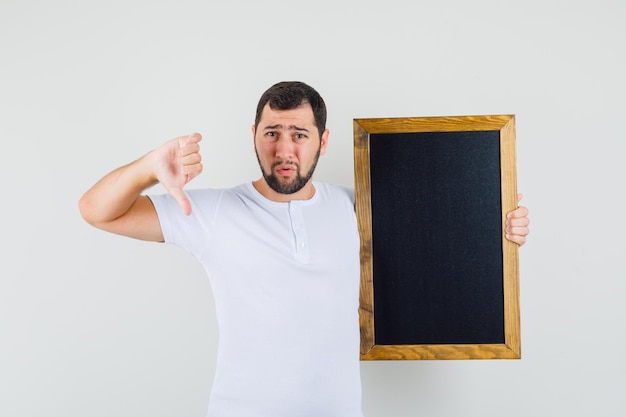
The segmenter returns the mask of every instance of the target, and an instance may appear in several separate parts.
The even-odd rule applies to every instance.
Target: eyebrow
[[[287,129],[292,130],[301,131],[309,133],[309,130],[305,128],[299,127],[295,125],[289,125]],[[284,128],[284,125],[280,124],[274,124],[276,125],[272,125],[264,127],[264,130],[269,130],[280,129]]]

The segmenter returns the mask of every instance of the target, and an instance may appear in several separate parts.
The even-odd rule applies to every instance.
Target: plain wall
[[[202,132],[205,171],[189,187],[224,187],[259,178],[250,129],[258,96],[270,85],[281,80],[303,80],[319,90],[329,106],[330,144],[319,165],[316,180],[353,185],[352,118],[492,114],[516,114],[517,126],[518,186],[531,213],[532,226],[528,244],[520,250],[521,274],[522,359],[510,361],[423,361],[362,363],[364,411],[367,417],[406,416],[623,416],[626,411],[624,373],[626,267],[623,263],[625,150],[626,3],[621,0],[575,1],[312,1],[119,1],[93,2],[0,0],[0,237],[0,417],[54,416],[65,417],[205,416],[214,370],[217,332],[212,295],[204,271],[192,257],[171,246],[130,240],[93,229],[81,219],[76,204],[82,193],[107,172],[138,157],[174,136]]]

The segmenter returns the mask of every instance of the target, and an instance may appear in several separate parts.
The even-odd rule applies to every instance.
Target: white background
[[[230,186],[259,177],[250,131],[257,99],[266,88],[280,80],[303,80],[318,89],[329,106],[330,142],[327,155],[321,158],[316,180],[353,185],[352,118],[367,117],[491,114],[517,115],[518,186],[531,210],[532,230],[528,244],[520,250],[523,359],[514,361],[362,362],[365,416],[625,416],[625,295],[623,182],[625,177],[626,5],[622,0],[574,1],[538,0],[520,1],[258,1],[0,1],[0,237],[0,417],[60,416],[65,417],[205,416],[214,368],[217,332],[211,292],[202,268],[188,255],[170,246],[129,240],[92,229],[79,216],[76,203],[83,192],[107,172],[138,157],[172,137],[197,131],[203,134],[204,173],[190,186]]]

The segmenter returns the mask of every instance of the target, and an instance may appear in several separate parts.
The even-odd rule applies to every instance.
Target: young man
[[[252,128],[255,148],[262,175],[260,179],[228,189],[183,191],[183,187],[202,171],[198,133],[175,138],[134,162],[109,173],[81,197],[79,205],[84,219],[100,229],[134,238],[175,244],[194,255],[206,269],[213,289],[220,332],[217,367],[209,407],[209,416],[322,416],[361,417],[358,306],[360,264],[359,243],[352,192],[342,187],[314,182],[312,178],[319,156],[325,154],[329,133],[325,127],[326,111],[324,101],[312,87],[300,82],[277,83],[265,92],[258,103],[255,124]],[[508,215],[507,238],[522,245],[528,232],[528,211],[522,206]],[[146,197],[141,193],[159,181],[170,194]]]

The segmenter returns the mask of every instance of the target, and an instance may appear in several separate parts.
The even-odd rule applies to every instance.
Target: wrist
[[[158,166],[156,155],[156,150],[152,150],[134,162],[133,165],[135,165],[136,171],[134,174],[137,180],[142,184],[142,188],[147,188],[159,183]]]

